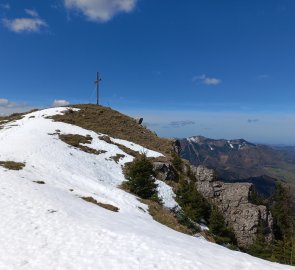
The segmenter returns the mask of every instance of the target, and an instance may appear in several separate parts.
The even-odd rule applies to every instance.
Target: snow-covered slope
[[[197,238],[176,232],[154,221],[147,211],[147,206],[143,204],[134,196],[116,187],[124,180],[122,165],[133,159],[116,146],[99,139],[99,134],[71,125],[46,119],[46,116],[62,113],[67,108],[54,108],[28,114],[22,119],[12,123],[8,123],[0,131],[0,161],[8,161],[25,162],[24,170],[14,171],[0,167],[0,270],[31,269],[35,270],[58,269],[80,270],[93,269],[107,270],[116,269],[136,270],[153,269],[200,269],[204,270],[225,269],[230,270],[257,269],[261,270],[282,269],[294,269],[291,267],[270,263],[239,252],[234,252],[222,247]],[[89,135],[94,139],[89,147],[107,152],[98,155],[86,153],[78,149],[71,147],[62,141],[54,133],[59,129],[61,134],[72,134]],[[160,183],[159,188],[166,206],[175,208],[176,204],[173,198],[173,192],[165,183]],[[144,151],[150,156],[159,156],[160,154],[132,143],[112,138],[112,140],[138,151]],[[99,202],[119,207],[119,212],[113,212],[80,199],[90,196]],[[109,157],[124,153],[125,157],[117,163]],[[43,185],[35,182],[44,181]]]

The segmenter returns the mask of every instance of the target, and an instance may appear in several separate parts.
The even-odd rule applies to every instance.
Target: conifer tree
[[[138,158],[136,158],[132,164],[128,167],[126,174],[127,181],[127,185],[130,191],[144,199],[157,198],[157,185],[155,181],[152,163],[149,161],[145,154],[143,154]]]
[[[229,243],[235,244],[236,242],[235,238],[234,233],[229,230],[225,222],[224,218],[215,205],[214,207],[213,205],[211,212],[209,220],[209,228],[211,232],[215,235],[215,238],[216,242],[220,244]]]

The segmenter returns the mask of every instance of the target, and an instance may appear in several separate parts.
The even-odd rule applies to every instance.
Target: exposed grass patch
[[[21,170],[25,167],[25,163],[16,162],[12,161],[0,161],[0,166],[1,166],[7,169],[12,170]]]
[[[79,111],[69,110],[64,114],[51,117],[53,120],[67,123],[79,126],[85,129],[91,130],[100,133],[107,134],[112,137],[130,141],[143,146],[149,149],[160,152],[170,157],[174,140],[160,138],[151,131],[140,125],[132,118],[106,107],[93,105],[89,104],[90,105],[75,105],[71,107],[80,109]]]
[[[117,163],[118,163],[120,159],[125,157],[125,155],[121,154],[116,154],[116,156],[111,156],[110,159],[112,159]]]
[[[127,154],[132,156],[136,158],[138,158],[140,155],[140,153],[129,148],[123,145],[115,143],[116,147],[117,145],[119,149],[120,149]]]
[[[123,145],[113,142],[109,136],[105,135],[101,136],[99,136],[99,139],[104,141],[110,144],[116,145],[117,147],[127,154],[132,156],[135,157],[139,157],[140,155],[140,153],[129,148]]]
[[[85,152],[88,153],[99,155],[100,154],[106,153],[106,151],[104,150],[97,150],[80,144],[91,144],[92,140],[92,137],[89,135],[85,136],[74,134],[58,134],[60,139],[64,142]]]
[[[80,143],[87,144],[91,144],[92,140],[92,137],[89,135],[85,136],[74,134],[60,134],[59,137],[60,139],[68,144],[69,144],[75,147],[79,147],[80,145]]]
[[[109,204],[105,204],[97,201],[92,197],[82,197],[80,198],[86,201],[94,204],[106,209],[114,212],[118,212],[119,210],[120,209],[114,206]]]

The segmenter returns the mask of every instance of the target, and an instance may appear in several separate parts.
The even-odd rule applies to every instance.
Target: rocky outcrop
[[[156,178],[163,181],[176,181],[178,176],[171,163],[167,162],[154,162],[153,165],[154,168],[153,169],[156,175]]]
[[[253,244],[256,238],[258,229],[260,224],[264,225],[266,229],[266,240],[271,241],[273,238],[273,231],[272,233],[273,222],[271,214],[265,206],[251,203],[251,197],[255,187],[250,183],[225,183],[218,180],[215,171],[204,166],[194,166],[184,165],[183,170],[184,174],[188,175],[187,182],[195,182],[198,190],[208,201],[217,206],[220,211],[223,215],[227,224],[234,231],[239,247],[248,247]],[[153,162],[154,169],[157,179],[164,181],[178,181],[178,174],[174,169],[170,162]]]
[[[259,225],[264,224],[267,229],[267,240],[271,241],[273,237],[272,229],[273,223],[272,216],[265,206],[261,205],[255,205],[252,203],[250,198],[254,188],[252,184],[248,183],[224,183],[217,180],[214,170],[209,169],[203,166],[191,166],[190,168],[193,175],[195,176],[197,188],[201,194],[218,207],[221,212],[222,212],[227,223],[233,230],[237,239],[238,245],[242,247],[246,247],[250,245],[255,241]]]

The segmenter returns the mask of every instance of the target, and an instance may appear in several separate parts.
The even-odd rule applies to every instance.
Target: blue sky
[[[143,116],[148,126],[162,136],[173,137],[185,137],[199,134],[215,138],[244,138],[255,142],[295,144],[295,14],[295,0],[289,0],[188,0],[184,1],[168,0],[58,0],[48,1],[26,0],[0,0],[0,113],[25,110],[32,107],[47,107],[54,104],[95,102],[94,87],[95,72],[99,70],[103,79],[101,86],[101,100],[103,105],[109,106],[133,116]]]

